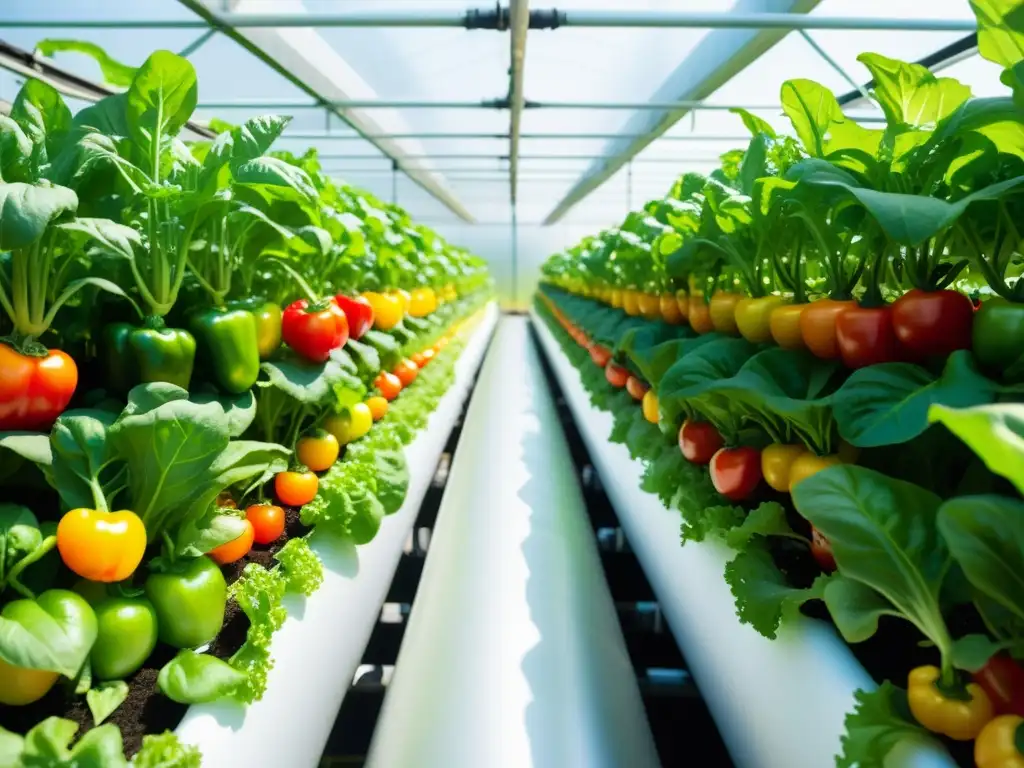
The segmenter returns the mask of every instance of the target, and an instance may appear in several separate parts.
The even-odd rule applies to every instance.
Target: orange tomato
[[[638,292],[637,297],[638,305],[640,314],[646,319],[651,320],[655,320],[661,318],[660,301],[660,297],[654,294]]]
[[[775,307],[772,311],[769,320],[769,326],[772,337],[779,346],[786,349],[802,349],[806,347],[800,329],[800,318],[807,304],[795,304]]]
[[[81,508],[68,511],[60,520],[57,530],[57,548],[64,563],[75,573],[91,581],[111,583],[125,580],[135,571],[142,559],[146,545],[146,532],[142,520],[132,511],[122,511],[110,513],[90,509]]]
[[[622,302],[622,307],[628,316],[638,316],[640,313],[640,306],[639,302],[640,292],[633,289],[628,289],[623,291]]]
[[[378,421],[384,417],[388,411],[389,405],[388,400],[381,396],[374,396],[367,399],[366,404],[370,411],[374,421]]]
[[[638,401],[642,401],[650,387],[647,384],[635,376],[630,375],[626,382],[626,388],[631,397]]]
[[[318,478],[312,471],[286,471],[278,473],[275,477],[275,493],[278,499],[287,506],[300,507],[310,501],[316,496],[318,489]]]
[[[325,471],[331,467],[337,459],[340,451],[339,441],[330,429],[323,429],[302,437],[297,441],[295,450],[297,459],[308,468],[316,472]]]
[[[688,316],[689,322],[694,331],[699,334],[704,334],[715,330],[711,317],[709,305],[704,301],[702,297],[691,297],[688,303]]]
[[[828,299],[822,299],[806,305],[800,316],[799,323],[802,338],[807,348],[818,357],[824,359],[837,359],[839,355],[836,327],[837,316],[848,309],[857,306],[856,302],[851,300],[839,301]]]
[[[391,401],[397,398],[402,389],[402,384],[398,377],[391,373],[387,372],[381,372],[375,380],[374,385],[387,400]]]
[[[712,295],[709,307],[711,322],[715,330],[720,333],[734,335],[738,333],[738,327],[735,315],[736,306],[743,297],[739,294],[719,290]]]
[[[219,565],[224,565],[236,562],[250,552],[254,541],[254,529],[252,524],[247,518],[244,531],[240,536],[215,548],[206,554]]]
[[[420,369],[412,360],[404,359],[398,364],[392,372],[399,380],[403,388],[411,385],[418,375]]]
[[[685,318],[685,314],[675,296],[670,293],[665,293],[660,296],[659,301],[659,308],[662,319],[667,323],[675,325],[682,324]]]
[[[286,521],[284,510],[279,506],[267,504],[250,505],[246,510],[246,519],[253,531],[253,539],[257,544],[264,545],[271,544],[283,535]]]
[[[689,316],[690,298],[685,292],[680,291],[676,294],[675,299],[677,305],[682,316],[682,320],[684,323],[688,321]]]
[[[808,450],[796,458],[790,466],[789,481],[789,488],[791,492],[799,482],[829,467],[843,463],[838,455],[818,456]]]

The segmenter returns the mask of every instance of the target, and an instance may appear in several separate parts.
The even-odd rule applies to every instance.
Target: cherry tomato
[[[590,348],[590,356],[594,363],[603,368],[607,365],[611,358],[612,352],[607,348],[595,343]]]
[[[652,320],[656,320],[661,317],[660,298],[657,294],[643,293],[638,294],[638,304],[640,313],[645,319]]]
[[[316,496],[318,489],[318,477],[311,471],[286,471],[278,473],[275,477],[275,492],[279,500],[286,505],[294,507],[300,507],[310,501]]]
[[[756,448],[745,447],[721,448],[712,457],[709,468],[713,485],[717,491],[731,501],[740,502],[750,497],[757,488],[762,479],[760,452]]]
[[[640,313],[640,302],[639,304],[640,293],[632,289],[623,291],[622,308],[628,316],[638,316]]]
[[[234,540],[224,543],[207,553],[212,560],[221,566],[236,562],[250,552],[254,541],[254,528],[248,518],[245,522],[244,532]]]
[[[617,365],[613,362],[609,362],[605,368],[605,375],[608,382],[613,386],[620,389],[626,386],[629,376],[628,370],[623,367]]]
[[[338,294],[333,298],[345,315],[348,323],[350,338],[358,340],[373,326],[374,318],[374,309],[364,296],[349,297],[342,294]]]
[[[675,295],[668,293],[660,295],[659,302],[659,308],[661,317],[664,322],[674,325],[678,325],[683,323],[685,315]]]
[[[892,306],[892,321],[896,337],[911,355],[917,357],[944,356],[956,350],[971,348],[974,307],[970,299],[958,292],[951,290],[925,291],[913,289],[898,299]]]
[[[770,330],[773,340],[781,347],[787,349],[802,349],[806,348],[800,328],[800,318],[807,304],[789,304],[775,307],[771,313],[769,321]]]
[[[366,292],[361,295],[372,307],[374,315],[374,327],[381,330],[389,330],[395,327],[402,319],[404,313],[400,297],[374,292]]]
[[[411,358],[418,368],[422,369],[432,361],[435,355],[433,348],[428,348],[416,354]]]
[[[772,444],[766,447],[761,453],[761,466],[762,474],[767,484],[776,491],[789,492],[792,465],[798,457],[806,453],[806,449],[801,445]]]
[[[793,463],[790,469],[790,492],[794,489],[799,482],[829,467],[843,463],[840,457],[834,454],[822,457],[808,451],[799,456]]]
[[[420,318],[425,317],[435,311],[438,305],[438,300],[434,290],[428,287],[421,287],[413,290],[410,295],[410,299],[408,307],[408,313],[414,317]]]
[[[715,330],[710,313],[710,306],[699,296],[695,297],[691,296],[688,303],[688,317],[690,325],[696,333],[703,334],[711,332]]]
[[[678,439],[681,451],[684,457],[692,463],[704,465],[709,463],[716,452],[723,447],[724,441],[715,427],[707,422],[694,421],[687,419],[682,425],[679,432]]]
[[[370,406],[366,403],[357,403],[343,409],[341,413],[333,414],[326,419],[324,424],[325,428],[332,434],[339,444],[346,445],[366,435],[371,429],[374,419]]]
[[[45,356],[39,357],[22,354],[4,343],[0,343],[0,431],[17,430],[47,430],[68,405],[78,383],[78,369],[72,358],[60,350],[49,350]]]
[[[624,292],[622,289],[614,288],[610,290],[609,299],[609,304],[614,308],[622,308],[624,303]]]
[[[348,322],[344,313],[334,300],[327,300],[312,304],[307,300],[301,299],[294,302],[285,309],[282,318],[282,336],[284,341],[299,354],[314,362],[325,362],[329,357],[331,351],[344,345],[348,339]]]
[[[142,559],[146,546],[146,532],[142,520],[132,511],[107,512],[81,508],[68,511],[61,519],[57,528],[57,545],[62,561],[75,573],[91,581],[110,583],[125,580],[135,571]]]
[[[386,398],[379,396],[374,396],[367,399],[365,403],[369,409],[373,420],[378,421],[385,416],[389,408],[389,404]]]
[[[656,424],[659,422],[659,405],[657,396],[653,390],[649,389],[644,395],[642,401],[642,412],[646,420],[651,423]]]
[[[809,350],[818,357],[824,359],[835,359],[839,357],[839,349],[836,334],[836,319],[843,312],[852,307],[857,307],[854,301],[838,301],[830,299],[821,299],[808,305],[803,309],[799,319],[801,333],[804,343]]]
[[[392,373],[386,372],[381,372],[375,380],[374,385],[387,400],[391,401],[397,398],[402,389],[402,384],[400,379]]]
[[[854,305],[838,315],[836,319],[836,339],[842,361],[847,367],[855,369],[871,365],[897,361],[899,357],[899,347],[893,327],[891,306],[868,308]]]
[[[296,456],[299,461],[314,472],[324,472],[334,464],[338,457],[340,449],[338,440],[329,428],[318,430],[311,434],[300,437],[296,444]],[[327,421],[336,417],[330,416]]]
[[[773,311],[786,301],[783,297],[770,295],[756,298],[741,298],[735,305],[735,321],[740,334],[746,339],[754,343],[764,343],[771,340],[770,318]]]
[[[246,510],[246,519],[252,526],[254,542],[261,545],[271,544],[283,535],[286,521],[284,510],[279,506],[266,504],[250,505]]]
[[[681,291],[676,294],[676,303],[681,315],[681,323],[689,323],[689,309],[691,298],[684,292]]]
[[[412,360],[404,359],[398,363],[392,373],[399,379],[403,388],[412,384],[415,380],[419,372],[419,368]]]
[[[437,341],[433,347],[435,355],[439,353],[447,347],[451,340],[446,336],[444,336]]]
[[[626,388],[629,394],[637,401],[642,401],[644,397],[649,390],[649,386],[637,377],[630,375],[627,379],[626,384]]]
[[[834,557],[831,543],[820,531],[812,526],[811,535],[811,551],[812,555],[822,569],[822,570],[830,573],[836,571],[836,563]]]
[[[1024,668],[1006,653],[998,653],[990,658],[984,667],[973,675],[973,680],[985,690],[991,701],[997,715],[1016,715],[1024,718]]]
[[[738,333],[738,328],[736,318],[736,307],[743,297],[739,294],[722,291],[718,291],[712,295],[709,307],[710,316],[714,330],[720,333],[734,335]]]

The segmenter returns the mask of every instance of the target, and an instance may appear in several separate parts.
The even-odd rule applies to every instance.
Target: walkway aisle
[[[601,564],[570,456],[525,318],[508,316],[500,322],[471,403],[406,633],[366,764],[380,768],[564,768],[568,766],[649,768],[658,761],[636,680]]]

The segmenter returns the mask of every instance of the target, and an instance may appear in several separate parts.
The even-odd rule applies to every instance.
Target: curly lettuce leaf
[[[272,635],[282,626],[287,615],[282,603],[286,588],[286,579],[276,571],[270,571],[254,563],[245,566],[241,577],[229,587],[229,597],[235,600],[251,622],[245,642],[229,661],[232,667],[245,673],[245,679],[234,692],[233,698],[244,703],[251,703],[261,699],[266,689],[267,676],[274,663],[269,652]]]
[[[909,709],[906,692],[886,680],[877,690],[870,692],[859,690],[854,694],[856,702],[854,710],[845,716],[845,734],[841,739],[842,751],[836,758],[836,768],[884,768],[886,758],[897,743],[905,739],[927,739],[927,732],[916,723]]]
[[[141,748],[131,762],[132,768],[201,768],[201,754],[196,746],[182,744],[173,732],[166,731],[162,734],[148,735],[143,737]]]
[[[778,536],[797,539],[802,541],[806,540],[794,532],[787,521],[785,509],[777,502],[769,501],[760,504],[748,513],[742,523],[725,534],[725,541],[731,547],[738,550],[744,549],[755,537]]]
[[[297,537],[291,539],[273,556],[280,564],[280,569],[285,579],[286,591],[300,593],[310,597],[320,587],[323,581],[323,563],[310,547],[307,538]]]

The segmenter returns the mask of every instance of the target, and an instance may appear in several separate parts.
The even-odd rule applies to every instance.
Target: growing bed
[[[734,600],[722,574],[732,552],[723,543],[711,540],[679,546],[680,518],[640,488],[643,465],[630,457],[627,447],[607,441],[614,422],[610,413],[593,408],[577,371],[567,359],[546,323],[535,312],[532,316],[535,332],[560,384],[603,485],[660,604],[736,765],[775,768],[831,765],[839,749],[845,715],[853,708],[855,690],[875,688],[873,680],[834,631],[822,622],[806,619],[785,623],[775,641],[768,640],[736,618]],[[955,765],[939,744],[904,741],[890,756],[888,766],[923,768],[944,768]]]
[[[287,595],[288,619],[274,637],[272,647],[275,663],[263,699],[247,707],[221,703],[191,706],[176,730],[181,741],[199,746],[205,765],[316,765],[369,638],[393,576],[405,540],[415,520],[449,434],[464,404],[497,320],[497,307],[491,303],[456,364],[456,381],[431,417],[429,426],[405,450],[410,472],[409,489],[401,510],[385,519],[372,543],[358,549],[349,541],[314,533],[310,546],[324,562],[324,583],[311,598]]]

